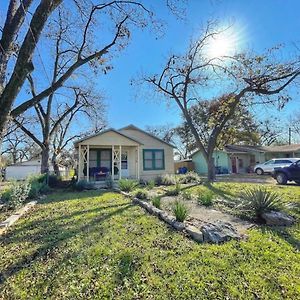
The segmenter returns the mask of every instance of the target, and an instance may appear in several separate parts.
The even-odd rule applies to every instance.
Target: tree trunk
[[[48,145],[45,145],[42,150],[41,155],[41,174],[49,173],[49,154],[50,150]]]
[[[210,154],[206,159],[207,162],[208,174],[207,178],[209,182],[213,182],[215,179],[215,172],[214,157],[213,159],[212,154]]]
[[[55,175],[59,177],[60,177],[60,173],[59,166],[57,162],[57,156],[58,155],[54,154],[53,153],[52,158],[51,160]]]

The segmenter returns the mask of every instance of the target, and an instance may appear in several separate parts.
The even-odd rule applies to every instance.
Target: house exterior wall
[[[215,161],[215,165],[216,167],[220,167],[229,171],[230,171],[230,167],[228,154],[224,151],[218,150],[213,152],[213,157]],[[199,174],[207,174],[208,170],[206,161],[204,157],[200,151],[198,151],[192,156],[192,160],[194,163],[195,167],[195,171]]]
[[[139,150],[140,163],[139,166],[140,174],[140,178],[146,180],[154,179],[156,177],[160,175],[167,174],[174,174],[174,161],[173,148],[170,146],[138,130],[132,129],[124,129],[119,131],[143,143],[143,145],[140,145]],[[164,150],[164,169],[160,170],[144,170],[143,159],[143,149],[157,149]]]

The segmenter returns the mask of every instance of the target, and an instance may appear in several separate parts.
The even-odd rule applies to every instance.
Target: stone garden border
[[[155,215],[156,216],[163,221],[175,229],[175,230],[187,233],[191,238],[200,243],[204,242],[204,240],[203,233],[197,228],[184,222],[180,222],[176,221],[175,217],[166,213],[166,212],[162,210],[155,207],[155,206],[148,202],[141,200],[137,198],[133,198],[133,203],[137,204],[143,208],[151,214]],[[126,195],[129,196],[130,198],[130,195]]]
[[[31,201],[29,202],[19,209],[4,221],[0,223],[0,236],[4,234],[8,228],[12,226],[16,221],[31,209],[37,204],[37,201]]]

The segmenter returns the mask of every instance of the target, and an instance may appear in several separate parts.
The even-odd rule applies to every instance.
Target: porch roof
[[[108,128],[110,129],[104,130],[95,134],[90,135],[75,141],[74,144],[75,148],[78,147],[79,143],[86,141],[95,137],[99,137],[107,133],[112,132],[120,136],[121,137],[126,139],[139,145],[143,145],[141,142],[113,128]]]

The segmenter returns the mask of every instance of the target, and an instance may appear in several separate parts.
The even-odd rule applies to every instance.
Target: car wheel
[[[296,184],[299,185],[300,185],[300,180],[295,180]]]
[[[255,171],[257,175],[263,175],[264,173],[263,169],[259,168],[258,167]]]
[[[287,182],[287,176],[283,173],[279,173],[276,175],[276,179],[279,185],[280,184],[285,185]]]

